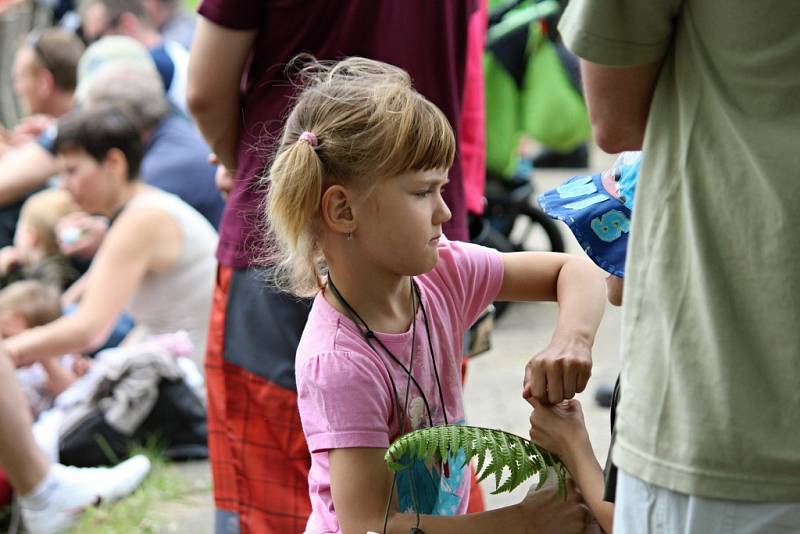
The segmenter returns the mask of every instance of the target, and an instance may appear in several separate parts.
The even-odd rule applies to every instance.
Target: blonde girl
[[[605,293],[602,277],[589,261],[577,257],[545,253],[506,254],[473,245],[448,241],[442,234],[442,225],[451,215],[441,196],[456,149],[453,132],[441,111],[413,89],[406,72],[381,62],[353,57],[332,65],[313,63],[303,71],[305,86],[288,118],[269,176],[268,222],[271,226],[278,284],[295,295],[315,298],[297,353],[296,372],[301,420],[312,458],[309,480],[312,509],[306,532],[409,532],[416,528],[426,532],[581,532],[587,513],[574,494],[564,503],[549,493],[533,494],[515,506],[464,516],[469,496],[469,472],[461,452],[439,465],[417,463],[394,479],[382,458],[392,439],[417,428],[464,421],[460,371],[463,333],[492,300],[557,300],[561,310],[552,341],[526,368],[523,395],[557,403],[583,389],[590,375],[592,342],[602,314]]]

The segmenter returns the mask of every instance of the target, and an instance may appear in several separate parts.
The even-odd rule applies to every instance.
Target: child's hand
[[[575,398],[556,405],[545,405],[533,399],[532,404],[534,408],[530,418],[531,427],[530,436],[535,443],[564,459],[569,456],[570,450],[580,445],[588,444],[589,440],[580,403]]]
[[[555,342],[531,359],[526,366],[523,388],[523,397],[529,401],[535,399],[544,403],[556,404],[566,399],[571,399],[575,394],[584,390],[591,375],[592,362],[590,345],[576,341],[564,343]]]

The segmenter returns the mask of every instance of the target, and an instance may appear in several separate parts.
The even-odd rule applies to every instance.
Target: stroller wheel
[[[545,249],[554,252],[565,252],[565,243],[560,229],[557,223],[543,212],[539,207],[527,203],[519,208],[516,224],[522,227],[519,234],[512,234],[513,237],[511,241],[516,250],[523,250],[527,249],[526,244],[532,232],[537,226],[541,228],[546,239]],[[543,247],[535,247],[541,249]]]

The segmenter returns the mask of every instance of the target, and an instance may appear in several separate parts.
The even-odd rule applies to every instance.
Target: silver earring
[[[348,232],[345,236],[346,240],[351,241],[353,236],[352,237],[352,232]]]

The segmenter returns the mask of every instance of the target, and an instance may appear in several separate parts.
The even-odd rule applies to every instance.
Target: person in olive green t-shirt
[[[800,383],[800,175],[800,2],[721,0],[621,0],[611,1],[572,0],[559,25],[566,45],[582,59],[582,73],[595,139],[609,153],[644,148],[645,155],[633,219],[625,281],[626,307],[623,316],[623,388],[612,460],[620,469],[615,526],[616,532],[651,532],[661,528],[666,532],[709,532],[729,522],[732,532],[773,532],[781,525],[800,525]]]

